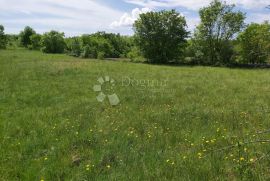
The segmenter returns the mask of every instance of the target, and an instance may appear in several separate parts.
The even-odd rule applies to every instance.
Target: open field
[[[270,71],[266,69],[237,69],[202,67],[183,67],[161,66],[110,61],[103,61],[75,58],[64,55],[53,55],[27,50],[0,50],[0,61],[0,180],[43,180],[47,181],[62,180],[239,180],[265,180],[270,179],[269,138],[269,132],[260,132],[270,129]],[[109,76],[116,81],[114,91],[119,97],[121,101],[117,106],[111,106],[107,99],[101,103],[97,101],[96,97],[98,93],[93,91],[93,86],[99,83],[97,79],[102,76]],[[148,85],[149,82],[162,83],[162,85]],[[127,83],[128,78],[134,80],[132,85]]]

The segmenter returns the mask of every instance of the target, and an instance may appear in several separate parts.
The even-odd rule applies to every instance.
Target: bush
[[[82,56],[82,58],[89,58],[90,56],[90,47],[91,46],[88,45],[84,46]]]
[[[113,48],[109,41],[105,37],[101,36],[98,34],[95,34],[91,35],[83,35],[82,38],[82,42],[83,46],[84,46],[88,45],[90,48],[90,57],[93,58],[98,58],[98,54],[99,52],[103,52],[105,57],[110,57],[113,51]]]
[[[105,53],[103,52],[98,52],[97,59],[102,60],[106,59],[105,58]]]
[[[71,48],[70,46],[71,50],[71,54],[74,56],[79,57],[81,53],[81,46],[80,39],[78,38],[72,38],[71,43]]]
[[[127,58],[128,58],[133,62],[140,62],[144,60],[144,58],[141,53],[139,49],[137,49],[139,48],[135,46],[133,47],[132,47],[131,51],[127,54]]]
[[[31,41],[30,37],[35,34],[37,33],[30,27],[28,26],[26,27],[25,27],[23,31],[21,31],[19,35],[20,45],[27,48],[30,44],[31,46]]]
[[[122,56],[120,55],[125,56],[130,50],[131,45],[130,42],[131,37],[121,36],[120,35],[120,34],[107,33],[103,32],[97,32],[97,33],[90,35],[83,35],[81,39],[82,39],[82,42],[83,46],[88,45],[91,47],[91,54],[92,58],[97,58],[98,54],[98,52],[103,52],[105,53],[105,57],[114,58],[118,58]]]
[[[10,47],[11,47],[15,48],[19,46],[19,40],[18,42],[19,38],[19,35],[6,35],[7,40],[9,48]]]
[[[32,50],[39,50],[41,47],[41,40],[42,36],[38,34],[34,34],[30,36],[30,45],[28,45],[28,48]]]
[[[4,26],[2,25],[0,25],[0,49],[5,49],[7,45],[7,37],[4,32]]]
[[[42,47],[42,51],[46,53],[63,53],[65,49],[66,45],[64,38],[64,33],[60,33],[56,31],[50,31],[52,32],[45,33],[42,37],[41,43]]]

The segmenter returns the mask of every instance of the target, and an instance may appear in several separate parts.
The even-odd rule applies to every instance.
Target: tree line
[[[16,43],[20,46],[33,50],[40,50],[46,53],[65,53],[76,57],[101,59],[108,58],[128,58],[134,61],[146,60],[151,63],[181,63],[205,65],[219,65],[242,64],[258,64],[269,63],[270,53],[270,22],[245,24],[246,14],[236,9],[234,5],[228,4],[221,0],[214,0],[206,7],[199,9],[200,21],[193,33],[188,32],[185,17],[175,10],[152,12],[141,14],[139,18],[135,22],[133,26],[134,32],[134,36],[122,36],[118,34],[99,32],[92,34],[86,34],[81,36],[65,38],[64,32],[51,31],[41,35],[35,32],[32,28],[27,26],[19,35],[6,35],[4,32],[4,27],[0,24],[0,49],[3,49],[11,45]]]

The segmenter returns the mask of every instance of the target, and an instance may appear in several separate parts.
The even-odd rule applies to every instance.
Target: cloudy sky
[[[133,33],[131,25],[141,13],[153,10],[156,11],[163,9],[171,9],[173,8],[185,15],[188,23],[188,27],[191,32],[199,21],[198,10],[202,7],[207,5],[211,0],[0,0],[0,24],[4,25],[7,33],[17,33],[27,25],[33,27],[37,32],[42,33],[52,29],[64,32],[68,36],[78,35],[86,33],[92,33],[98,31],[104,31],[124,34],[129,35]],[[270,0],[227,0],[228,3],[235,3],[238,9],[247,13],[247,23],[254,22],[262,22],[265,20],[270,20],[270,9],[266,9],[265,7],[270,4]]]

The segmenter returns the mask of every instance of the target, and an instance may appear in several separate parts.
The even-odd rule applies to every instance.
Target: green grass
[[[103,61],[75,58],[64,55],[46,55],[39,52],[24,50],[1,50],[0,58],[0,180],[43,180],[47,181],[62,180],[193,180],[265,180],[270,179],[269,143],[242,144],[254,140],[270,140],[269,133],[261,134],[255,132],[270,129],[270,70],[258,70],[200,67],[178,67],[162,66],[110,61]],[[97,84],[97,78],[108,75],[116,80],[115,92],[122,101],[118,106],[111,106],[107,99],[101,103],[96,100],[97,93],[93,91],[93,86]],[[127,77],[138,80],[161,81],[168,80],[167,85],[150,87],[141,85],[125,86],[121,85],[121,79]],[[240,145],[230,149],[216,150],[234,144]]]

